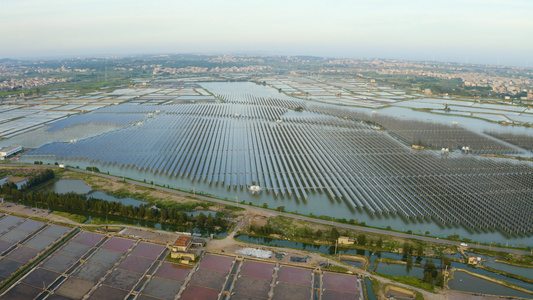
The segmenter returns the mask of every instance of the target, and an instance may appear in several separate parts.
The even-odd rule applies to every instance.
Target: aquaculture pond
[[[478,277],[465,272],[457,271],[453,273],[454,279],[449,281],[448,284],[449,288],[453,290],[463,291],[473,293],[492,295],[509,296],[520,297],[528,299],[532,298],[533,294],[522,292]]]
[[[137,207],[142,204],[146,204],[146,202],[131,198],[127,197],[123,198],[117,198],[111,195],[98,191],[94,191],[86,196],[88,198],[92,198],[99,199],[108,201],[124,203],[122,204],[127,205],[132,205],[135,207]]]
[[[477,268],[469,267],[462,263],[452,262],[452,266],[453,268],[462,269],[466,269],[471,272],[482,275],[508,282],[513,284],[531,291],[533,291],[533,283],[522,281],[518,279],[499,274],[495,273],[479,268]]]
[[[424,275],[424,268],[420,267],[412,267],[408,270],[406,265],[402,264],[388,263],[384,262],[380,262],[378,266],[375,271],[375,272],[387,275],[394,276],[409,276],[416,277],[422,279]]]
[[[528,278],[533,280],[533,267],[524,267],[512,265],[496,261],[497,257],[477,254],[472,254],[480,257],[485,260],[482,264],[491,268],[514,274]]]
[[[40,190],[50,192],[55,192],[61,194],[73,192],[79,194],[86,194],[93,190],[92,188],[86,184],[80,179],[60,179],[44,186]]]
[[[349,265],[359,268],[362,268],[362,263],[358,261],[347,260],[345,259],[341,259],[341,263],[342,262]]]

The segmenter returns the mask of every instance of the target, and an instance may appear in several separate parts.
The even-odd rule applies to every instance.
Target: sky
[[[0,0],[0,58],[63,57],[118,55],[193,53],[244,53],[341,57],[444,61],[525,66],[533,66],[533,0],[352,0],[284,0],[255,1],[249,0],[143,0]]]

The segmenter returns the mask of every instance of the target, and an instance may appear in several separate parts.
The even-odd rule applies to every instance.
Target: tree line
[[[108,201],[91,197],[87,198],[83,195],[72,193],[59,194],[55,192],[34,191],[26,192],[17,189],[16,183],[7,182],[0,187],[0,194],[12,199],[13,202],[17,202],[28,206],[37,207],[46,207],[50,209],[61,210],[62,208],[68,210],[84,212],[91,212],[144,220],[174,224],[179,225],[193,225],[201,230],[206,229],[210,231],[214,230],[217,226],[225,229],[229,223],[221,214],[217,214],[213,217],[210,213],[206,216],[202,211],[197,217],[193,217],[187,214],[187,212],[173,207],[158,207],[142,204],[138,206],[128,205],[118,202]],[[28,184],[28,186],[37,185],[45,177],[51,175],[47,175]]]
[[[42,172],[29,178],[26,184],[22,185],[21,190],[25,192],[25,191],[55,178],[55,176],[54,172],[50,169],[47,169]]]

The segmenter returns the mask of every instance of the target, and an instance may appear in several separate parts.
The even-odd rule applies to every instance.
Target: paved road
[[[461,242],[445,240],[433,237],[423,236],[385,230],[354,225],[339,223],[310,217],[272,210],[254,206],[253,209],[259,211],[275,215],[283,216],[296,219],[313,222],[326,225],[334,225],[339,228],[352,229],[364,232],[387,235],[396,237],[451,245],[460,246]],[[151,184],[125,179],[126,182],[159,190],[183,196],[192,196],[192,194],[163,187],[150,185]],[[227,205],[231,205],[247,209],[252,208],[248,205],[194,194],[194,197],[203,200]],[[486,246],[482,245],[475,245],[475,248],[487,249],[509,253],[527,255],[532,253],[520,250]],[[69,170],[82,173],[90,174],[107,178],[118,181],[122,181],[121,177],[99,173],[73,168],[68,168]]]

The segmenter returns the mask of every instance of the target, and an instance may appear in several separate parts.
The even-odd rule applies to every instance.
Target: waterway
[[[241,235],[235,238],[245,242],[260,244],[270,246],[283,247],[309,251],[322,253],[331,255],[335,254],[335,246],[327,246],[308,244],[276,239],[249,236],[247,235]],[[411,276],[423,278],[423,267],[413,266],[411,270],[407,272],[407,266],[403,264],[394,264],[381,261],[378,265],[375,272],[393,276]],[[398,261],[406,261],[406,257],[402,254],[387,252],[374,252],[357,249],[351,249],[337,248],[337,254],[347,254],[365,256],[370,257],[370,270],[374,270],[376,260],[379,258],[385,258]],[[455,262],[452,261],[452,268],[461,269],[467,269],[471,272],[502,280],[516,285],[529,290],[533,291],[533,284],[478,268],[473,268],[463,263]],[[413,256],[413,263],[417,265],[425,265],[428,259],[432,259],[438,268],[442,265],[441,259],[436,258],[418,257]],[[523,267],[515,267],[518,275],[524,272],[531,272],[531,269]],[[342,261],[351,265],[353,262]]]
[[[366,277],[365,278],[365,288],[366,294],[368,298],[368,300],[377,300],[377,298],[373,290],[372,286],[372,282],[370,278]]]

